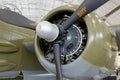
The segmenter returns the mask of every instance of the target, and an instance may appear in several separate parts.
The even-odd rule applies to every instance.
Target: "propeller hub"
[[[39,23],[36,28],[36,32],[39,37],[44,39],[48,42],[52,42],[53,41],[58,37],[59,33],[59,28],[57,27],[58,26],[47,21],[43,21]]]

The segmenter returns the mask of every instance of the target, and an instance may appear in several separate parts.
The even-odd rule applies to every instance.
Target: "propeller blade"
[[[62,77],[62,73],[60,60],[60,52],[61,54],[60,49],[60,45],[59,44],[55,44],[53,45],[54,51],[54,55],[56,68],[56,80],[63,80]]]
[[[116,36],[116,40],[118,48],[119,56],[120,54],[120,29],[118,28],[116,29],[115,30]]]
[[[70,26],[71,28],[71,25],[81,18],[85,16],[86,15],[99,7],[108,1],[110,0],[85,0],[79,7],[71,16],[71,17],[64,22],[62,22],[64,23],[60,26],[64,28],[64,30],[67,30]]]
[[[35,30],[36,26],[36,23],[34,21],[30,20],[27,18],[23,16],[18,13],[14,12],[10,10],[4,9],[0,9],[0,20],[1,20],[7,23],[21,27]]]

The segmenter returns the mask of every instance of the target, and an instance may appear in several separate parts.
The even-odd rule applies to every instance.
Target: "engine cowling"
[[[61,52],[62,53],[61,56],[62,72],[63,76],[69,78],[73,79],[88,78],[102,78],[107,76],[110,75],[111,71],[115,65],[115,61],[117,53],[117,46],[115,42],[115,36],[113,31],[108,27],[106,25],[104,21],[104,20],[94,13],[90,13],[92,14],[88,14],[84,19],[81,19],[74,24],[72,26],[69,30],[68,28],[68,34],[64,42],[61,47],[62,47]],[[39,38],[37,34],[35,36],[35,48],[36,54],[39,60],[39,61],[45,69],[49,71],[49,72],[56,73],[54,61],[53,50],[53,46],[49,45],[51,44],[49,43],[44,40]],[[53,10],[44,17],[42,21],[48,21],[53,24],[59,25],[67,19],[73,12],[76,8],[78,6],[62,6],[64,7],[60,7]]]

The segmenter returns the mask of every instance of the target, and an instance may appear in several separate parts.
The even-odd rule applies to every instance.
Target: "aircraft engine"
[[[96,14],[95,13],[91,13],[89,14],[83,18],[80,19],[70,27],[67,31],[67,35],[63,37],[63,43],[60,44],[60,52],[61,50],[60,58],[61,62],[62,74],[63,76],[71,79],[90,78],[97,78],[99,79],[107,76],[111,74],[111,71],[115,65],[115,61],[117,53],[117,46],[115,42],[115,34],[112,30],[112,29],[107,26],[106,25],[104,19],[100,17]],[[37,35],[37,31],[36,30],[35,41],[35,48],[36,54],[39,60],[39,61],[46,70],[48,71],[56,74],[55,62],[54,55],[53,45],[51,41],[50,43],[49,40],[56,39],[56,37],[58,34],[58,29],[54,26],[58,26],[60,25],[69,18],[74,11],[77,7],[78,6],[62,6],[64,7],[60,7],[53,10],[44,17],[41,23],[42,23],[46,24],[43,28],[45,28],[45,30],[44,31],[48,30],[44,27],[46,27],[47,24],[50,26],[53,28],[47,29],[57,34],[55,35],[51,35],[53,33],[49,33],[48,32],[49,36],[44,37],[47,39],[42,39]],[[43,35],[46,35],[46,32],[43,33],[42,31]],[[41,26],[40,23],[39,26]]]

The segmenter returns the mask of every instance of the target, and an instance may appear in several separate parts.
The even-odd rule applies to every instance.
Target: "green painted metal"
[[[6,23],[2,21],[0,21],[0,61],[1,66],[4,66],[15,63],[15,66],[12,65],[12,68],[8,66],[6,69],[1,67],[0,66],[0,71],[8,71],[12,70],[15,71],[20,70],[18,71],[25,70],[44,70],[44,68],[42,67],[37,59],[38,55],[40,54],[40,55],[44,56],[44,54],[39,45],[40,38],[37,37],[37,36],[33,36],[35,35],[35,31],[28,29],[23,28]],[[90,13],[92,14],[88,14],[85,18],[84,16],[84,22],[85,20],[88,30],[88,37],[87,44],[85,48],[85,49],[80,57],[81,57],[88,62],[98,67],[105,67],[109,69],[113,69],[116,64],[115,64],[117,56],[117,51],[118,49],[115,38],[116,37],[115,34],[114,29],[120,27],[120,25],[117,25],[108,27],[105,23],[104,19],[100,17],[94,13]],[[42,20],[48,20],[54,15],[60,12],[65,11],[73,12],[78,6],[64,6],[55,9],[48,13]],[[34,43],[34,37],[35,37],[35,46],[38,47],[34,50],[36,50],[36,55],[34,51],[32,53],[25,44]],[[6,53],[8,54],[5,54]],[[37,57],[36,56],[37,54]]]
[[[84,59],[85,60],[89,62],[89,63],[102,68],[103,67],[105,67],[109,69],[113,69],[116,65],[115,63],[116,61],[117,55],[118,57],[117,51],[118,49],[115,38],[115,32],[114,32],[112,27],[108,27],[105,22],[105,19],[100,17],[96,14],[94,12],[89,14],[85,17],[84,18],[84,22],[85,20],[88,30],[88,39],[87,44],[85,49],[80,57],[83,57]],[[58,8],[57,8],[48,13],[42,20],[42,21],[47,20],[48,20],[54,15],[60,12],[65,11],[72,12],[78,7],[76,6],[63,6]],[[39,47],[38,49],[36,49],[36,53],[37,55],[39,54],[43,55],[44,54]],[[37,45],[35,42],[36,45],[34,46],[36,46],[40,47],[39,46],[38,43],[40,39],[38,38],[36,38]]]
[[[15,71],[30,70],[44,70],[42,66],[40,64],[37,59],[34,50],[32,53],[27,47],[26,45],[25,47],[25,43],[34,42],[34,37],[35,31],[33,30],[20,27],[9,24],[2,21],[0,21],[0,71]],[[32,45],[33,47],[34,49],[34,45]],[[12,64],[13,62],[14,64]],[[15,64],[15,66],[13,65]]]
[[[92,14],[87,15],[84,19],[87,25],[88,29],[88,40],[86,48],[81,56],[86,60],[90,62],[90,63],[100,67],[105,67],[109,69],[113,69],[115,65],[114,66],[117,55],[117,46],[115,40],[115,36],[112,34],[115,34],[111,28],[107,26],[104,20],[100,17],[94,13],[90,13]]]
[[[12,44],[12,43],[5,40],[0,39],[0,52],[3,53],[10,53],[15,52],[19,50],[16,45]]]
[[[8,71],[13,69],[18,65],[12,61],[4,59],[0,59],[0,71]]]

